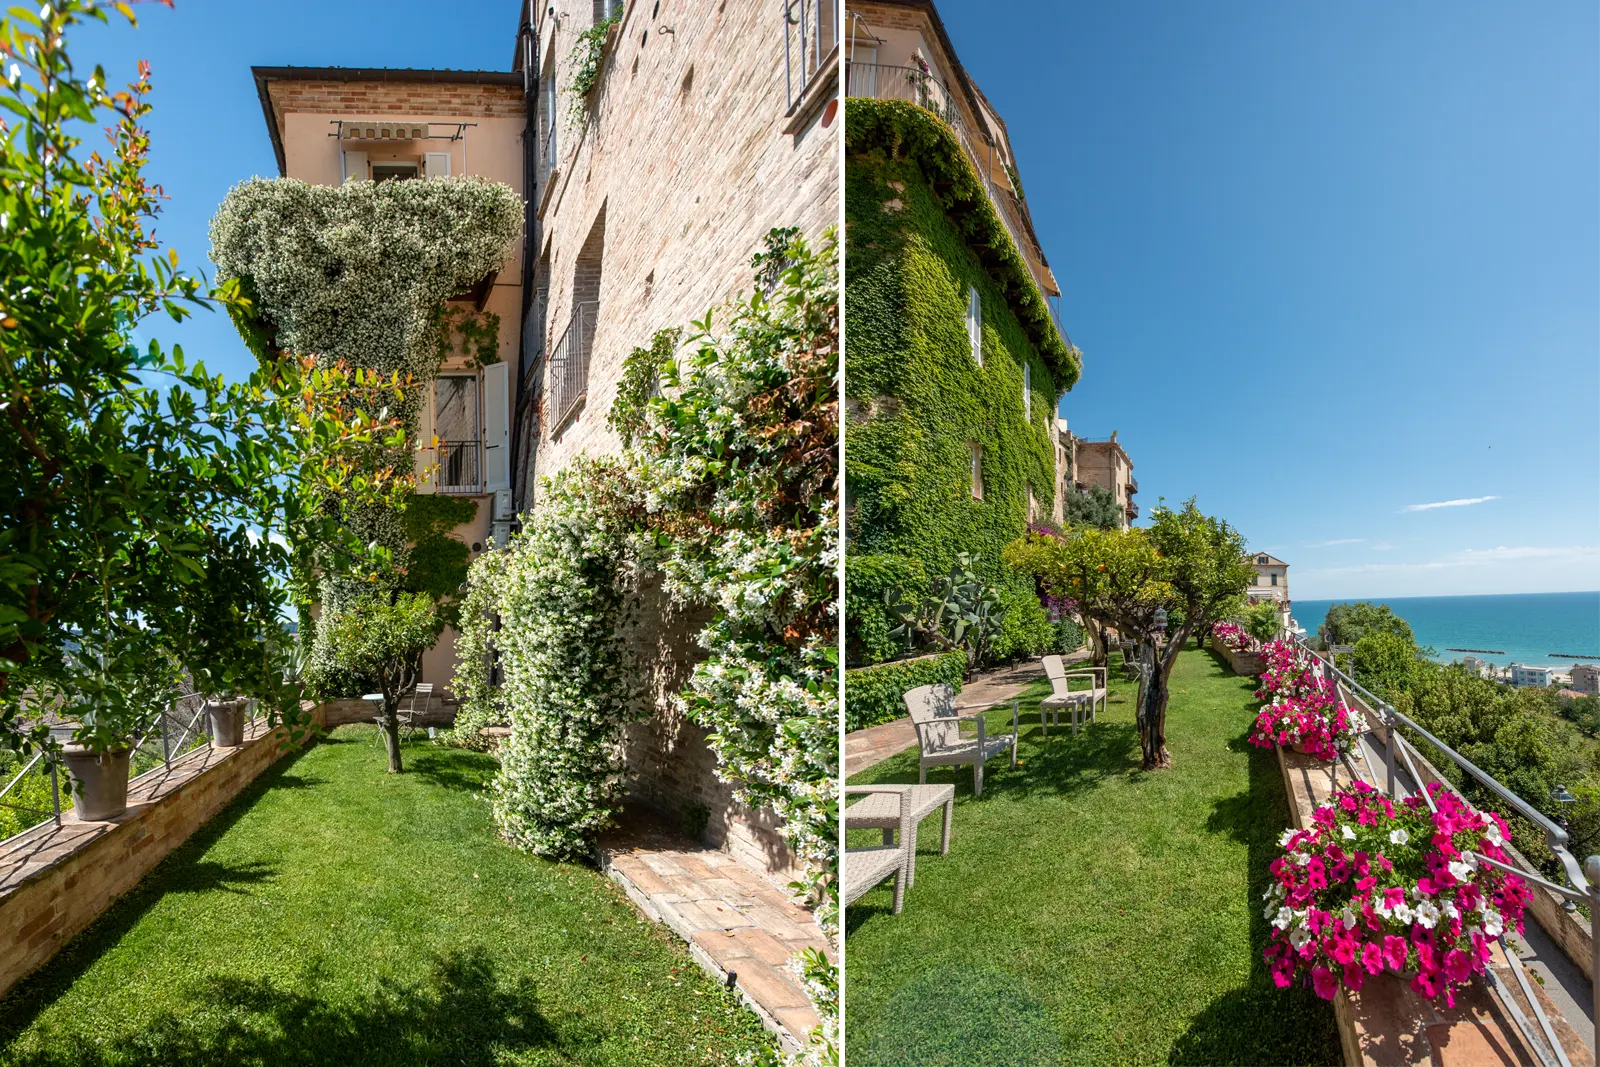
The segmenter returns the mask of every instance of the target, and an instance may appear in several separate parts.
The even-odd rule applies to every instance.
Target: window
[[[983,366],[982,346],[981,299],[976,288],[969,288],[969,299],[967,313],[967,328],[970,347],[973,358],[979,366]]]
[[[1275,573],[1271,575],[1270,582],[1271,586],[1277,586],[1279,583],[1279,575]]]
[[[1025,421],[1031,422],[1031,362],[1025,361],[1023,379],[1023,402]]]
[[[415,179],[419,177],[419,165],[415,162],[386,161],[371,163],[371,177],[373,181],[378,182],[389,180],[404,180]]]
[[[971,490],[973,498],[977,500],[983,500],[982,457],[982,445],[972,441],[969,445],[971,452]]]
[[[1257,556],[1257,563],[1264,565],[1269,562],[1269,557],[1265,555]]]
[[[445,493],[479,493],[482,486],[480,462],[479,383],[476,376],[441,376],[434,381],[434,433],[439,440],[439,467],[436,475],[439,491]]]
[[[810,92],[814,85],[826,84],[818,79],[832,69],[830,59],[837,45],[839,17],[838,0],[787,0],[784,4],[774,7],[783,21],[782,29],[784,40],[784,67],[788,113],[792,115],[804,100],[821,98]]]

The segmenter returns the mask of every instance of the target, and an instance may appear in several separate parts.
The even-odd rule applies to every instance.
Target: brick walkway
[[[647,916],[662,923],[688,943],[697,962],[719,980],[732,983],[765,1024],[791,1051],[800,1047],[819,1019],[796,974],[786,966],[795,954],[808,947],[835,954],[809,911],[790,902],[787,893],[762,873],[756,872],[726,853],[688,840],[645,812],[629,809],[623,826],[604,835],[600,843],[602,868]]]
[[[909,716],[847,734],[845,738],[845,775],[847,779],[916,744],[916,735]],[[1032,684],[1044,678],[1043,662],[1033,660],[980,673],[965,683],[958,697],[958,702],[964,704],[993,704],[1008,703]],[[1062,657],[1068,665],[1086,661],[1091,655],[1086,648]]]

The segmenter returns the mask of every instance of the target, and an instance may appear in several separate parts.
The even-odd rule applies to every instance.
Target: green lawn
[[[1288,811],[1274,756],[1244,741],[1254,706],[1252,680],[1232,676],[1209,652],[1184,651],[1174,671],[1168,723],[1173,770],[1142,774],[1133,715],[1134,684],[1114,676],[1109,706],[1096,725],[1074,738],[1067,727],[1040,738],[1036,702],[1049,688],[1041,682],[1023,703],[1021,766],[1012,771],[1002,756],[989,761],[982,799],[972,797],[970,768],[930,769],[929,781],[957,783],[952,852],[938,856],[937,813],[921,829],[917,879],[899,916],[891,915],[888,883],[862,898],[847,914],[846,1037],[850,1067],[1084,1064],[1335,1064],[1341,1059],[1331,1008],[1307,991],[1274,988],[1259,958],[1268,931],[1260,900]],[[857,775],[855,784],[917,781],[915,749]],[[1008,709],[990,713],[991,727],[1010,726]]]
[[[406,746],[406,774],[390,777],[370,726],[345,727],[309,750],[280,762],[41,971],[0,1001],[0,1065],[262,1065],[717,1064],[769,1043],[756,1018],[694,964],[685,948],[635,912],[607,878],[587,867],[550,863],[517,852],[496,837],[482,788],[494,765],[489,757],[416,743]]]

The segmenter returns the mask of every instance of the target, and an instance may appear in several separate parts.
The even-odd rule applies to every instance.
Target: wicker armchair
[[[1017,765],[1018,721],[1018,701],[1012,701],[1012,723],[1010,733],[989,737],[983,714],[960,716],[957,711],[968,709],[985,709],[994,705],[984,704],[959,705],[955,703],[953,689],[948,683],[915,688],[903,694],[903,701],[912,719],[919,745],[919,781],[925,785],[927,767],[972,764],[974,769],[974,794],[981,797],[985,761],[1009,748],[1012,768]],[[976,736],[962,736],[961,723],[973,723],[976,729]]]
[[[898,843],[888,844],[889,833],[885,833],[885,845],[860,848],[846,848],[843,858],[843,906],[847,907],[888,877],[894,877],[893,914],[901,913],[911,864],[915,858],[909,854],[912,838],[912,807],[909,787],[889,785],[875,786],[844,786],[844,795],[871,794],[892,794],[898,798]]]

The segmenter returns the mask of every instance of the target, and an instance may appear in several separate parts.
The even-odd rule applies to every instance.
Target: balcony
[[[807,102],[816,98],[813,90],[830,72],[836,70],[836,52],[838,45],[839,12],[837,0],[787,0],[783,5],[785,78],[788,114],[794,115]]]
[[[1130,497],[1138,492],[1138,484],[1136,479],[1130,473],[1126,485],[1126,492]]]
[[[442,440],[438,449],[437,491],[444,494],[465,495],[474,495],[483,493],[482,462],[482,442],[478,440]]]
[[[1126,513],[1130,521],[1137,519],[1140,513],[1138,504],[1131,499],[1126,502]]]
[[[586,396],[589,367],[598,302],[588,302],[577,305],[566,328],[552,349],[548,385],[550,399],[548,411],[552,432],[558,432],[576,413]]]
[[[993,179],[994,170],[1004,170],[984,132],[969,130],[954,92],[935,75],[918,67],[851,62],[846,64],[846,96],[909,102],[928,110],[951,128],[969,158],[999,217],[1030,269],[1043,296],[1047,282],[1042,249],[1029,235],[1020,204],[1012,190],[998,186]],[[1046,300],[1052,319],[1065,344],[1071,343],[1060,322],[1059,309]]]

